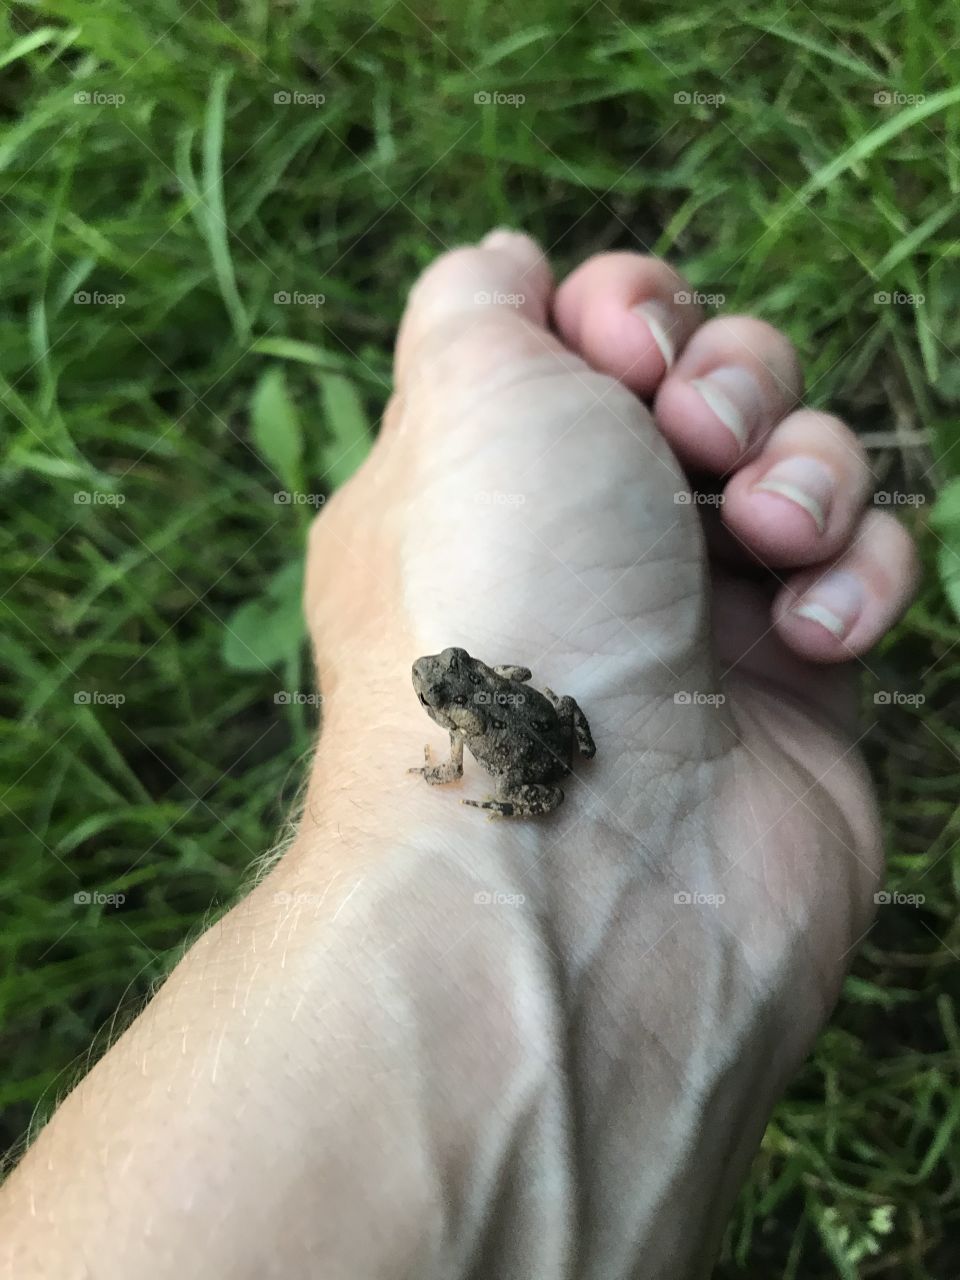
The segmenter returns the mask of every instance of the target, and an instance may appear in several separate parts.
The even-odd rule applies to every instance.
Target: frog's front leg
[[[530,669],[517,665],[504,664],[492,666],[492,669],[496,675],[501,677],[519,682],[525,682],[531,679],[532,673]]]
[[[545,688],[543,692],[553,705],[562,729],[570,744],[570,763],[571,761],[574,742],[580,754],[586,758],[592,758],[596,753],[596,748],[586,716],[573,697],[568,695],[558,696],[552,690]]]
[[[423,767],[412,768],[407,772],[421,774],[429,785],[442,785],[460,779],[463,773],[463,737],[450,730],[450,760],[431,766],[429,744],[425,745],[424,752],[425,763]]]
[[[553,784],[533,784],[524,782],[518,774],[508,773],[499,777],[496,789],[497,799],[484,801],[462,800],[463,804],[488,810],[503,817],[520,817],[535,816],[552,812],[563,802],[564,794],[561,786]]]

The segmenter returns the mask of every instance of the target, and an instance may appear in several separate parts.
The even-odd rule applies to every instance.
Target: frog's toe
[[[461,799],[461,804],[488,810],[489,818],[512,816],[514,807],[491,796],[481,801],[466,799]]]

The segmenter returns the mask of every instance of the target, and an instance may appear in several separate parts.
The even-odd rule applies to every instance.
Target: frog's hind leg
[[[535,816],[550,813],[563,802],[564,794],[561,786],[553,784],[534,784],[521,782],[512,775],[506,775],[499,780],[497,787],[497,799],[484,801],[462,800],[463,804],[489,810],[491,814],[506,817],[520,817]]]
[[[570,695],[558,696],[550,689],[544,688],[543,692],[553,705],[562,728],[569,742],[570,756],[567,772],[572,765],[574,742],[580,754],[586,758],[592,758],[596,753],[596,748],[587,719],[575,699]]]
[[[579,752],[585,758],[593,758],[596,753],[596,746],[592,736],[588,721],[578,703],[572,698],[567,699],[572,705],[572,716],[573,730]]]
[[[519,682],[525,682],[530,680],[532,675],[531,670],[523,666],[507,664],[502,664],[491,667],[495,674],[501,677]]]

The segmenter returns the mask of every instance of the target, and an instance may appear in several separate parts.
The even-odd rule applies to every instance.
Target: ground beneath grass
[[[718,1276],[932,1280],[960,1274],[960,1031],[957,1023],[960,632],[949,598],[960,599],[960,440],[956,427],[960,385],[960,13],[927,0],[873,11],[861,4],[593,4],[574,11],[554,0],[432,8],[397,2],[355,9],[297,3],[98,5],[69,1],[4,8],[0,72],[0,199],[6,235],[0,299],[0,413],[3,417],[2,656],[9,671],[0,726],[3,832],[0,1021],[2,1140],[13,1150],[132,1013],[204,922],[232,900],[279,830],[312,738],[315,708],[278,692],[309,689],[296,606],[298,563],[309,509],[275,496],[340,483],[360,461],[389,391],[391,340],[408,285],[434,254],[505,222],[540,236],[561,271],[611,246],[669,255],[696,288],[784,327],[809,370],[809,401],[845,414],[865,435],[879,489],[919,536],[928,573],[919,603],[864,670],[865,745],[883,800],[893,896],[860,946],[842,1005],[770,1125],[730,1230]]]

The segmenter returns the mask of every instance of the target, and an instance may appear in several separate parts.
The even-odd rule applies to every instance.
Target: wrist
[[[349,1093],[363,1100],[353,1116],[349,1151],[329,1173],[381,1223],[391,1221],[401,1233],[417,1222],[425,1233],[409,1266],[391,1268],[400,1274],[446,1277],[469,1273],[472,1256],[484,1237],[504,1169],[523,1170],[498,1209],[514,1218],[531,1256],[562,1236],[559,1218],[570,1207],[543,1195],[544,1182],[563,1172],[565,1133],[563,1040],[550,956],[528,910],[479,906],[471,846],[434,842],[422,831],[416,839],[373,840],[351,831],[337,850],[301,828],[291,853],[257,889],[264,920],[276,913],[273,931],[283,934],[283,982],[298,991],[302,1017],[323,1013],[315,1032],[301,1046],[312,1069],[341,1046],[349,1046]],[[352,1274],[376,1272],[357,1264]]]

